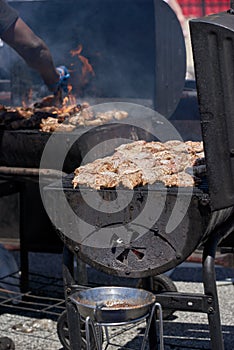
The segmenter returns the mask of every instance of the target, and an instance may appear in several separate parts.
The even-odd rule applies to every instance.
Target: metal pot
[[[139,319],[149,314],[151,308],[157,299],[154,294],[145,290],[141,289],[125,287],[98,287],[76,292],[70,297],[71,302],[75,303],[82,318],[90,317],[94,321],[100,323],[111,323],[111,324],[128,322]]]

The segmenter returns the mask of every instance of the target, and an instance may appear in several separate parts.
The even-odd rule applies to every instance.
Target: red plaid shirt
[[[183,14],[187,17],[199,17],[228,10],[230,7],[230,1],[228,0],[178,0],[178,2],[183,10]]]

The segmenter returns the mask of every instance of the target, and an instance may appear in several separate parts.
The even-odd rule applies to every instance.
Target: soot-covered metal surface
[[[234,88],[234,70],[233,66],[234,54],[234,15],[227,12],[220,13],[192,20],[190,24],[195,66],[198,96],[201,118],[201,123],[207,167],[211,204],[213,210],[217,210],[234,205],[234,120],[233,116],[234,104],[233,94]]]
[[[144,188],[137,188],[133,191],[124,189],[119,189],[118,193],[113,189],[102,190],[97,192],[90,189],[73,189],[71,183],[72,175],[65,178],[63,190],[59,183],[48,186],[45,191],[45,198],[46,206],[50,208],[50,216],[57,229],[62,240],[68,248],[82,260],[94,267],[108,273],[120,276],[137,278],[155,275],[166,271],[176,266],[187,258],[195,249],[204,237],[205,230],[210,218],[210,210],[208,196],[197,188],[189,189],[164,188],[159,184],[150,189]],[[122,197],[129,203],[121,209],[121,201]],[[120,209],[113,212],[113,203],[118,206],[118,197]],[[72,210],[67,210],[67,203]],[[177,214],[172,212],[177,207]],[[179,215],[182,219],[177,221]],[[158,217],[154,221],[154,216]],[[61,197],[65,196],[66,200]]]
[[[42,156],[46,145],[51,137],[53,153],[48,160],[46,168],[62,170],[67,173],[71,173],[75,167],[79,166],[84,156],[91,150],[93,157],[97,157],[104,156],[91,149],[102,142],[104,148],[103,151],[107,155],[114,151],[115,147],[120,145],[122,139],[135,140],[142,140],[151,141],[156,137],[150,132],[153,128],[151,112],[147,115],[140,115],[140,119],[132,116],[126,119],[126,123],[110,123],[96,127],[82,127],[78,128],[73,132],[54,133],[44,132],[37,130],[0,130],[0,164],[3,166],[14,167],[39,168]],[[60,153],[66,150],[66,156],[64,161],[63,170],[60,166]],[[111,147],[109,142],[105,147],[105,140],[112,140]],[[141,127],[134,126],[137,122]]]

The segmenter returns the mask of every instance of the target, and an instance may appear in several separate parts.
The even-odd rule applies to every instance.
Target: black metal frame
[[[40,196],[38,176],[40,170],[32,168],[28,169],[24,168],[16,168],[0,167],[0,189],[0,197],[7,196],[18,193],[19,195],[19,225],[20,247],[20,259],[21,277],[20,282],[21,288],[21,292],[26,293],[28,290],[29,263],[28,252],[39,252],[62,253],[63,245],[55,231],[50,220],[46,213]],[[51,170],[52,172],[52,176],[57,175],[56,171]],[[49,171],[49,176],[51,175]]]
[[[203,276],[204,294],[197,294],[189,293],[191,294],[179,293],[164,293],[157,296],[158,300],[161,304],[163,308],[164,304],[169,309],[171,308],[183,311],[197,312],[206,313],[208,317],[211,345],[211,350],[224,350],[224,345],[223,341],[219,306],[216,283],[215,266],[215,251],[222,236],[220,231],[213,231],[204,246],[203,255]]]
[[[164,308],[181,311],[206,313],[208,317],[211,345],[211,350],[224,350],[224,346],[221,323],[218,297],[217,293],[215,267],[215,256],[218,245],[225,235],[229,234],[233,229],[233,221],[231,217],[228,221],[210,233],[207,240],[204,244],[203,251],[203,276],[204,294],[192,293],[168,292],[164,292],[157,295],[157,302]],[[73,261],[74,257],[72,252],[65,246],[63,253],[63,273],[66,304],[68,319],[71,350],[81,350],[81,339],[79,317],[77,309],[69,300],[69,295],[79,288],[75,282],[73,277],[74,273],[73,268]],[[149,333],[149,350],[158,350],[157,340],[157,336],[155,333],[155,319],[153,319],[151,325]],[[148,290],[152,290],[151,277],[144,278],[144,288]]]
[[[34,181],[24,181],[20,183],[21,190],[20,191],[20,252],[21,276],[21,291],[24,292],[28,291],[29,260],[28,253],[33,252],[62,253],[63,246],[56,233],[45,211],[40,195],[38,180]]]

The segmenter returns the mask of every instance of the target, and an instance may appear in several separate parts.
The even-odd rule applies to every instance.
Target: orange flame
[[[88,81],[87,74],[89,74],[93,76],[95,76],[95,73],[92,66],[89,62],[89,61],[85,56],[81,55],[82,49],[83,49],[82,45],[78,45],[77,49],[71,50],[70,53],[72,57],[77,56],[79,56],[78,57],[82,64],[81,79],[81,80],[85,85]]]
[[[23,108],[27,108],[30,103],[32,103],[33,97],[33,90],[31,87],[28,92],[29,93],[24,94],[23,101],[22,99],[22,104]]]
[[[83,51],[83,47],[80,43],[76,49],[70,50],[70,53],[72,57],[78,57],[78,58],[82,65],[81,68],[81,72],[78,79],[80,85],[83,87],[87,84],[88,84],[90,80],[90,76],[94,77],[95,73],[93,68],[89,61],[85,56],[81,55],[82,49]],[[77,101],[75,96],[72,93],[73,88],[71,84],[69,84],[68,87],[68,91],[67,96],[63,98],[61,109],[60,107],[61,113],[69,111],[71,108],[77,105]],[[22,106],[26,108],[32,100],[33,98],[33,91],[34,90],[30,89],[27,95],[23,98],[22,102]],[[76,91],[76,84],[74,81],[74,88]],[[71,63],[71,66],[75,66],[75,63]],[[68,71],[72,72],[72,68]]]
[[[77,56],[80,55],[81,52],[83,48],[82,45],[78,45],[77,49],[74,49],[70,51],[71,56],[73,57],[77,55]]]
[[[64,97],[62,104],[62,108],[63,112],[66,112],[68,107],[69,110],[70,106],[75,106],[77,104],[76,97],[71,93],[72,91],[72,85],[70,84],[68,84],[68,92],[67,96]]]
[[[67,87],[68,91],[68,94],[71,93],[72,89],[72,85],[70,84],[69,83]]]

